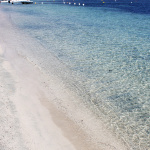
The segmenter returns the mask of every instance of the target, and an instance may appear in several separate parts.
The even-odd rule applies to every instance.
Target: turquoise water
[[[104,118],[109,128],[115,132],[117,136],[121,137],[133,150],[150,150],[150,67],[150,15],[137,13],[125,12],[115,8],[77,7],[55,4],[57,5],[32,5],[26,6],[22,5],[6,6],[1,6],[5,12],[9,13],[12,23],[14,27],[25,32],[30,36],[42,44],[44,48],[42,52],[37,50],[38,48],[33,49],[35,56],[35,58],[41,56],[38,63],[47,70],[51,70],[50,65],[51,62],[49,54],[53,54],[70,71],[70,76],[66,75],[65,71],[58,67],[57,75],[61,77],[63,81],[79,95],[81,96],[85,104],[88,104],[92,109],[92,106],[96,107],[95,113],[100,117]]]

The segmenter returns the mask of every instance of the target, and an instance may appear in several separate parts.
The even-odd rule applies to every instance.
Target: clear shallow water
[[[103,116],[103,117],[108,125],[116,134],[118,136],[122,138],[135,150],[150,150],[150,65],[150,16],[147,14],[133,13],[120,11],[120,9],[88,7],[71,7],[63,5],[32,5],[28,6],[20,5],[13,6],[3,6],[3,10],[12,15],[10,15],[13,25],[17,28],[23,30],[42,44],[45,48],[45,53],[49,52],[56,56],[71,72],[71,78],[65,75],[65,70],[62,70],[60,75],[64,82],[70,82],[70,86],[83,98],[84,102],[97,107],[97,115]],[[48,66],[51,62],[48,55],[45,56],[38,61],[48,70],[52,69]],[[35,46],[35,57],[42,55]]]

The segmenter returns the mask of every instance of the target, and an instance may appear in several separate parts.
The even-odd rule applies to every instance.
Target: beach
[[[30,56],[25,55],[26,49],[30,49],[31,45],[38,44],[25,35],[18,33],[16,29],[14,29],[9,20],[9,16],[1,11],[0,16],[0,57],[0,150],[22,150],[26,149],[35,150],[123,150],[127,149],[122,141],[115,137],[115,135],[108,130],[103,122],[95,117],[91,111],[87,109],[85,105],[83,105],[78,96],[66,87],[63,82],[52,74],[51,76],[47,76],[37,64],[32,60],[30,60]],[[53,62],[55,65],[55,58],[53,58]]]

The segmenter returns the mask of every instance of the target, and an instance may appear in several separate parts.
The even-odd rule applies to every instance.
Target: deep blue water
[[[77,92],[82,97],[84,102],[97,107],[96,115],[100,114],[111,127],[116,134],[121,137],[135,150],[149,150],[150,146],[150,63],[150,15],[146,13],[137,13],[129,11],[122,11],[122,9],[106,7],[76,7],[65,5],[59,5],[31,5],[27,6],[21,5],[7,6],[3,6],[3,11],[10,13],[12,23],[17,28],[23,30],[39,42],[45,47],[45,53],[48,51],[58,58],[71,72],[71,78],[65,75],[65,70],[61,70],[61,76],[64,81],[71,86],[73,90]],[[38,61],[50,71],[49,64],[51,63],[48,55],[42,58],[42,54],[35,49],[35,55],[41,55],[41,59]]]

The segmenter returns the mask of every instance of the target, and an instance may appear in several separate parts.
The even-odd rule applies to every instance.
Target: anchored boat
[[[8,3],[8,0],[4,0],[0,1],[1,4],[5,4]]]
[[[8,0],[8,3],[17,4],[33,4],[33,1],[27,0]]]

